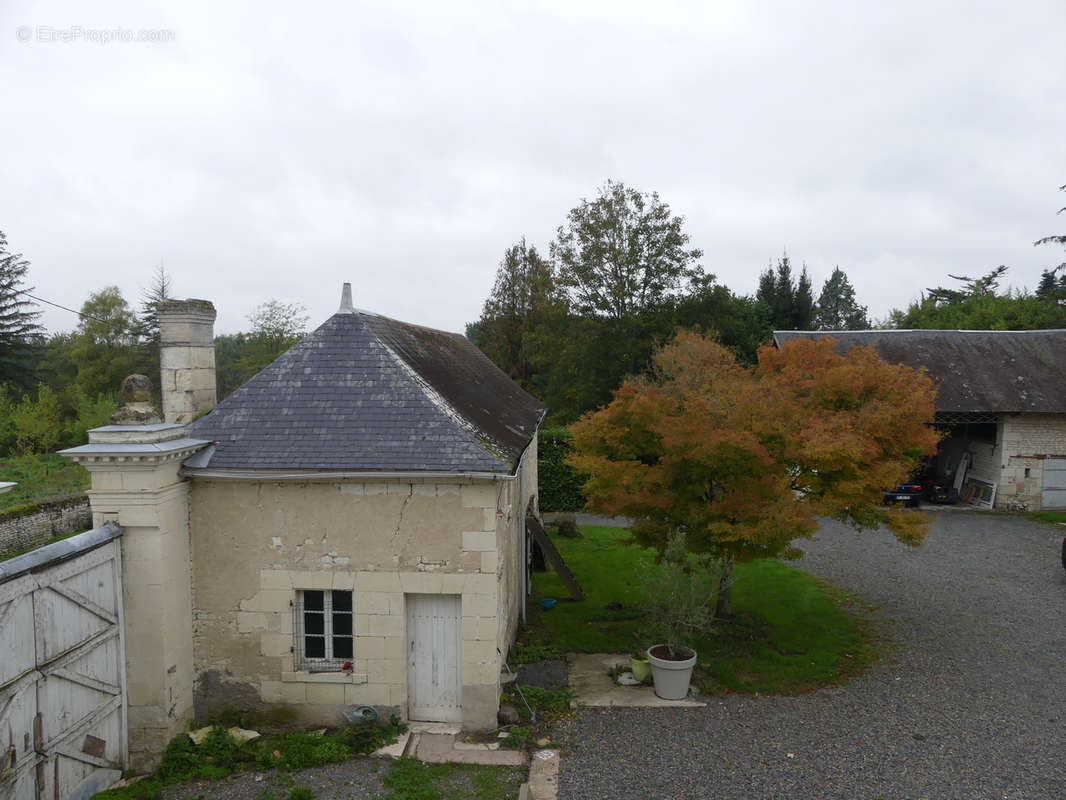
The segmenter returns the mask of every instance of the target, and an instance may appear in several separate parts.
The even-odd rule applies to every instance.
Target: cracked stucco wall
[[[192,484],[190,520],[193,564],[194,664],[197,677],[197,717],[206,718],[232,705],[246,708],[254,697],[263,705],[287,704],[307,723],[337,724],[340,705],[366,704],[394,708],[403,715],[406,707],[405,595],[413,593],[459,594],[462,608],[462,670],[464,726],[472,729],[494,727],[499,693],[498,635],[512,601],[501,602],[500,520],[508,516],[501,504],[516,481],[346,482],[276,483],[195,479]],[[292,600],[297,589],[351,589],[354,593],[355,655],[352,674],[299,672],[294,669]]]

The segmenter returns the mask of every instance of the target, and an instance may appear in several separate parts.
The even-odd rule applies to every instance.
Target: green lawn
[[[1039,512],[1031,512],[1030,517],[1036,520],[1051,523],[1066,523],[1066,512],[1044,511]]]
[[[832,599],[846,600],[843,594],[807,574],[776,560],[769,559],[737,565],[733,594],[734,615],[728,620],[717,620],[711,633],[693,642],[699,654],[698,679],[706,692],[799,693],[838,681],[860,670],[873,659],[874,650],[866,634],[854,617]],[[581,527],[581,539],[552,538],[585,591],[586,601],[573,602],[555,573],[536,573],[528,626],[523,629],[516,653],[543,654],[552,650],[588,652],[628,652],[655,644],[643,637],[641,575],[655,567],[652,552],[627,543],[630,533],[622,528]],[[545,596],[559,600],[553,610],[542,612],[538,601]]]
[[[88,471],[64,457],[54,454],[0,457],[0,482],[16,481],[18,485],[8,492],[0,496],[0,511],[17,506],[35,503],[52,498],[82,494],[89,488],[90,480]]]

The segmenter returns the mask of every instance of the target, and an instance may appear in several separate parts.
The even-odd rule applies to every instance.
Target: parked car
[[[883,503],[890,504],[903,503],[910,507],[914,507],[918,506],[923,494],[923,487],[918,483],[911,482],[901,484],[897,486],[892,490],[883,490]]]

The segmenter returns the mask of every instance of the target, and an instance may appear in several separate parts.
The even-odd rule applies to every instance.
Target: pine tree
[[[774,297],[772,305],[773,317],[776,329],[793,330],[795,296],[796,286],[792,277],[790,259],[785,253],[778,262],[775,277]]]
[[[773,328],[779,330],[809,330],[813,323],[815,306],[813,298],[811,282],[805,264],[802,268],[798,283],[793,277],[790,260],[786,252],[778,261],[776,269],[770,266],[760,276],[755,300],[766,309]]]
[[[1052,235],[1040,239],[1034,242],[1034,246],[1039,246],[1047,244],[1057,244],[1066,246],[1066,235]],[[1053,273],[1059,271],[1066,270],[1066,261],[1051,270]],[[1059,281],[1060,288],[1066,289],[1066,274]],[[1066,206],[1059,209],[1057,213],[1061,213],[1066,212]],[[1059,187],[1060,191],[1066,191],[1066,184]]]
[[[825,281],[817,303],[815,322],[817,329],[830,331],[861,330],[871,328],[866,307],[859,305],[856,300],[855,292],[846,275],[840,268],[836,267],[830,277]]]
[[[796,290],[793,296],[792,322],[794,330],[810,330],[814,322],[815,304],[812,292],[812,285],[805,264],[802,267]]]
[[[157,311],[159,303],[172,297],[172,279],[160,263],[153,275],[151,285],[141,292],[141,310],[139,316],[139,334],[145,339],[158,346],[159,330]]]
[[[527,386],[534,368],[536,335],[546,325],[551,314],[565,307],[565,298],[557,286],[553,266],[540,256],[535,246],[527,245],[524,237],[508,249],[498,267],[491,294],[485,301],[481,317],[472,327],[473,341],[490,359],[522,385]]]
[[[41,314],[25,293],[33,291],[33,287],[23,287],[29,264],[20,254],[8,252],[6,236],[0,231],[0,384],[9,383],[26,389],[33,383],[33,340],[45,331],[37,322]]]

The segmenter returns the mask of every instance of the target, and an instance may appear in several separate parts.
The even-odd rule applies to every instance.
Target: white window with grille
[[[297,590],[294,605],[294,649],[296,670],[315,672],[340,671],[351,668],[351,662],[354,656],[353,627],[353,594],[350,590]]]

